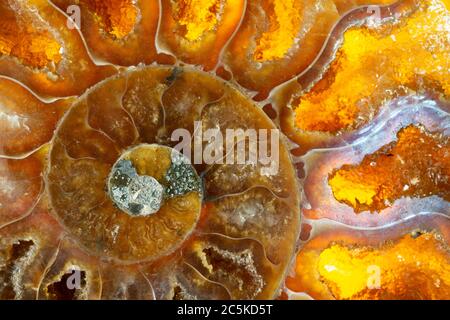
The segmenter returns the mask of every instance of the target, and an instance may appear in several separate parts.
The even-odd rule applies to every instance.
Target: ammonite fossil
[[[370,299],[450,299],[450,2],[446,0],[0,0],[0,299]]]
[[[139,297],[172,298],[273,298],[281,284],[293,253],[299,228],[299,195],[288,191],[298,188],[289,154],[284,141],[278,138],[280,166],[275,174],[267,173],[270,164],[253,163],[231,164],[219,161],[209,164],[202,162],[192,165],[188,154],[177,151],[171,137],[175,128],[194,135],[194,121],[201,121],[204,133],[213,128],[227,129],[240,128],[271,131],[276,128],[263,112],[244,96],[221,80],[193,69],[173,67],[146,67],[125,71],[93,87],[75,101],[60,123],[52,139],[44,177],[46,190],[37,205],[27,217],[3,228],[2,247],[6,253],[6,267],[10,268],[25,260],[19,286],[6,277],[5,293],[17,297],[35,295],[39,298],[63,298],[70,293],[59,289],[58,283],[75,269],[83,274],[83,286],[71,293],[74,297],[103,298],[133,297],[110,277],[123,270],[129,279],[130,291]],[[26,276],[38,280],[42,276],[33,267],[46,254],[54,255],[55,262],[50,266],[41,283],[22,283]],[[225,142],[238,146],[243,142],[246,157],[252,151],[244,136],[237,136]],[[53,225],[31,227],[26,224],[35,219],[51,220]],[[103,283],[109,281],[117,285],[107,289]],[[266,144],[274,142],[268,133]],[[238,148],[226,149],[238,152]],[[196,89],[188,90],[192,84]]]

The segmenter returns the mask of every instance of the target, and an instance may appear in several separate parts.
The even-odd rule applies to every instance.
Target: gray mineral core
[[[119,160],[113,168],[109,180],[109,191],[112,199],[118,207],[133,216],[146,216],[154,213],[158,211],[162,204],[164,192],[164,188],[155,178],[148,176],[144,176],[138,175],[130,160]]]
[[[165,192],[165,197],[170,198],[178,196],[184,195],[190,192],[201,192],[201,181],[191,164],[189,160],[182,154],[176,150],[172,150],[171,157],[171,165],[166,174],[165,179],[168,184],[167,188]]]

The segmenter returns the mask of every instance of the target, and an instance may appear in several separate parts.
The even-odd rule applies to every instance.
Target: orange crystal
[[[162,13],[157,42],[159,48],[165,53],[174,55],[175,57],[183,62],[202,66],[206,70],[212,70],[217,66],[220,54],[223,48],[235,31],[240,21],[244,7],[245,1],[241,0],[162,0]]]
[[[394,236],[402,231],[398,226],[391,230],[385,230],[374,232],[350,230],[337,230],[333,232],[327,232],[312,239],[301,250],[296,259],[295,275],[287,278],[287,287],[294,292],[304,292],[316,299],[448,299],[450,292],[450,249],[447,242],[448,234],[448,228],[439,229],[438,225],[445,226],[445,218],[436,216],[427,216],[432,225],[428,229],[417,219],[409,225],[410,231],[400,236]]]
[[[411,235],[405,235],[396,242],[384,244],[379,248],[356,247],[350,248],[340,244],[336,244],[324,250],[320,255],[318,263],[320,276],[337,299],[412,299],[416,298],[425,299],[440,299],[448,297],[450,293],[450,254],[448,246],[444,243],[438,234],[432,233],[425,233],[416,238]],[[381,270],[381,290],[367,289],[367,279],[368,267],[370,272],[370,266],[378,266]]]
[[[345,32],[342,44],[329,68],[316,84],[303,95],[293,100],[292,106],[295,111],[295,127],[305,131],[318,131],[333,134],[358,128],[367,123],[384,102],[410,91],[419,91],[425,89],[436,89],[446,96],[450,96],[450,81],[447,73],[450,68],[449,52],[450,44],[449,31],[442,28],[450,18],[450,13],[441,0],[425,0],[409,11],[407,15],[394,23],[388,21],[377,27],[354,27]]]
[[[50,0],[64,12],[71,11],[70,17],[76,13],[69,10],[74,6],[79,9],[80,21],[80,29],[88,45],[89,49],[95,58],[100,61],[104,61],[124,66],[135,65],[143,62],[148,64],[157,61],[163,63],[167,63],[171,61],[165,57],[158,55],[155,45],[155,38],[158,25],[160,6],[158,1],[106,0],[108,1],[94,0]]]
[[[6,3],[2,2],[0,5],[0,14],[2,18],[0,22],[0,54],[18,58],[24,64],[33,68],[41,69],[47,67],[54,71],[55,67],[61,60],[61,46],[52,34],[47,30],[39,30],[31,25],[24,23],[25,21],[18,19],[14,12]],[[54,64],[52,68],[51,63]]]
[[[303,165],[305,173],[303,184],[304,196],[302,208],[304,216],[309,219],[329,218],[349,225],[371,227],[382,226],[407,218],[416,213],[431,212],[449,213],[449,173],[450,167],[448,125],[449,117],[445,109],[447,103],[422,96],[413,96],[397,98],[386,106],[384,111],[364,130],[347,136],[341,143],[347,143],[341,147],[311,150],[299,159]]]
[[[3,1],[0,7],[0,15],[2,19],[0,31],[0,75],[11,77],[28,87],[43,98],[60,97],[80,94],[88,87],[115,72],[114,68],[107,66],[97,66],[92,61],[77,30],[69,28],[68,18],[47,1],[43,0],[12,0],[7,2]]]
[[[131,0],[82,0],[83,4],[87,5],[90,10],[94,12],[101,28],[106,32],[117,38],[121,39],[131,33],[136,23],[137,19],[138,11]]]
[[[411,125],[398,132],[396,141],[383,147],[371,155],[367,155],[359,165],[345,165],[330,175],[329,183],[337,200],[353,207],[356,213],[367,210],[374,211],[380,211],[401,197],[422,197],[437,195],[450,202],[450,138],[438,133],[432,134],[420,126]]]
[[[223,60],[225,67],[231,71],[236,81],[245,88],[256,92],[258,99],[266,98],[272,89],[304,71],[316,58],[334,25],[347,10],[363,4],[391,4],[396,0],[372,0],[360,1],[324,0],[314,1],[292,0],[257,0],[248,2],[245,14],[236,34],[225,49]]]

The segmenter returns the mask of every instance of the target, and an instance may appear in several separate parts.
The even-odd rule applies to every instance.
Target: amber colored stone
[[[450,12],[441,0],[428,0],[424,1],[403,1],[393,6],[380,9],[381,20],[377,20],[366,12],[363,25],[352,26],[350,16],[339,24],[335,31],[342,31],[340,38],[343,42],[338,47],[337,51],[333,49],[337,42],[337,37],[329,41],[326,52],[310,70],[283,89],[287,94],[281,105],[285,104],[282,127],[292,140],[301,145],[322,146],[334,138],[363,127],[377,115],[386,103],[395,98],[416,92],[436,92],[444,97],[449,97],[450,87],[448,72],[450,67],[448,58],[450,45],[448,31],[441,27],[449,22]]]
[[[108,1],[88,0],[83,2],[97,17],[98,23],[101,30],[118,39],[122,39],[130,34],[133,30],[138,19],[138,10],[130,0],[112,0]],[[147,20],[153,20],[147,17],[141,18]]]
[[[440,239],[440,235],[433,233],[425,233],[416,238],[412,235],[403,236],[394,245],[384,244],[375,252],[369,248],[350,248],[337,244],[326,249],[320,254],[319,263],[319,272],[335,296],[339,299],[357,297],[361,299],[375,298],[387,299],[391,298],[404,299],[417,297],[422,299],[431,298],[447,298],[450,291],[450,280],[448,276],[450,269],[448,269],[449,251],[445,243]],[[365,274],[372,264],[386,270],[382,277],[386,278],[384,292],[373,293],[371,289],[361,289],[367,284],[361,278],[361,273]],[[330,265],[340,270],[342,274],[330,270]],[[345,274],[347,270],[351,270],[351,277]],[[403,275],[403,278],[398,279],[399,275]]]
[[[423,6],[406,18],[404,23],[397,23],[392,26],[387,25],[375,30],[364,28],[353,28],[345,33],[342,47],[338,50],[337,57],[333,62],[328,71],[310,92],[298,100],[298,105],[294,101],[294,108],[296,112],[296,124],[298,128],[308,131],[319,131],[332,133],[358,126],[357,118],[361,116],[367,120],[367,116],[370,112],[370,101],[379,106],[383,100],[395,97],[397,91],[405,91],[401,86],[406,86],[410,90],[419,90],[422,83],[437,86],[447,97],[450,93],[450,85],[447,71],[450,67],[448,57],[450,44],[446,33],[438,32],[450,14],[439,1],[429,1],[427,6]],[[388,88],[393,92],[386,92]]]
[[[162,14],[157,39],[158,46],[163,52],[174,55],[175,57],[183,62],[201,66],[206,70],[210,70],[215,68],[224,45],[227,43],[239,24],[244,8],[245,1],[241,0],[162,0]]]
[[[77,31],[68,28],[67,17],[46,1],[40,0],[32,0],[22,1],[14,0],[7,2],[3,1],[0,7],[0,14],[2,18],[0,32],[0,53],[2,57],[0,61],[0,74],[11,77],[29,87],[38,94],[45,97],[59,97],[80,94],[87,88],[105,77],[114,73],[114,68],[96,66],[91,60]]]
[[[396,141],[383,147],[374,153],[366,156],[360,164],[355,166],[343,166],[330,175],[328,182],[336,199],[353,207],[356,213],[367,210],[374,211],[380,211],[401,197],[424,197],[434,195],[438,196],[450,202],[450,138],[439,133],[432,134],[422,127],[411,125],[398,132]]]
[[[15,57],[24,64],[32,68],[38,68],[51,67],[50,64],[53,63],[53,67],[51,71],[55,72],[55,67],[62,59],[61,51],[61,46],[48,30],[39,31],[29,26],[21,25],[16,16],[12,8],[6,3],[2,2],[1,6],[2,18],[2,32],[0,40],[0,54]]]
[[[160,5],[158,1],[152,1],[110,0],[106,1],[96,0],[84,0],[80,1],[68,0],[52,0],[62,11],[67,12],[70,6],[77,5],[80,10],[81,31],[90,51],[96,59],[123,66],[136,65],[140,63],[144,63],[148,64],[155,61],[164,62],[169,62],[168,59],[158,55],[155,45],[155,39],[159,18]]]
[[[345,8],[350,9],[362,4],[386,4],[396,2],[392,0],[383,0],[379,1],[373,0],[348,2],[328,0],[313,1],[295,0],[284,1],[278,0],[260,0],[256,1],[248,1],[244,18],[237,32],[225,50],[222,63],[232,72],[236,81],[244,87],[257,93],[257,99],[266,98],[275,86],[279,85],[304,71],[314,60],[321,50],[323,45],[334,25],[339,19],[341,13],[345,13]],[[341,8],[342,12],[337,9]]]
[[[304,190],[305,194],[303,209],[305,217],[312,219],[328,218],[351,225],[366,226],[381,226],[407,218],[415,212],[440,212],[446,214],[450,212],[449,194],[450,160],[448,129],[449,117],[447,112],[439,108],[442,104],[424,97],[414,97],[400,98],[383,117],[379,118],[349,144],[339,148],[319,149],[311,151],[301,158],[305,168]]]
[[[129,266],[115,266],[107,263],[103,263],[100,270],[102,278],[102,293],[100,299],[105,300],[155,300],[155,293],[149,280],[143,273],[139,265]]]
[[[67,238],[60,224],[49,214],[47,202],[44,197],[28,217],[0,229],[0,278],[2,282],[0,286],[0,298],[5,299],[23,299],[32,300],[36,299],[55,300],[100,299],[116,300],[121,299],[154,299],[152,287],[148,280],[142,273],[138,265],[130,266],[121,266],[99,261],[99,259],[88,256],[75,244]],[[16,269],[21,271],[13,273]]]
[[[320,233],[302,247],[296,259],[295,274],[287,279],[286,285],[292,292],[305,293],[316,299],[448,299],[450,292],[449,263],[450,259],[449,238],[449,227],[445,217],[434,215],[430,215],[425,217],[420,217],[396,226],[372,231],[354,230],[340,226],[324,227],[328,230]]]

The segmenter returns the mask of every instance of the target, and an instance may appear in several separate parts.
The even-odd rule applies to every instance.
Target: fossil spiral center
[[[110,197],[118,207],[132,216],[136,215],[145,216],[155,213],[160,209],[163,199],[163,187],[155,178],[148,176],[142,176],[138,175],[136,170],[130,160],[121,159],[116,164],[112,170],[108,185]]]
[[[146,144],[142,144],[125,151],[122,155],[116,162],[112,168],[108,180],[108,193],[111,199],[118,208],[132,216],[147,216],[158,212],[165,201],[176,196],[181,196],[193,191],[197,192],[201,192],[201,183],[194,169],[187,158],[177,151],[165,146]]]

